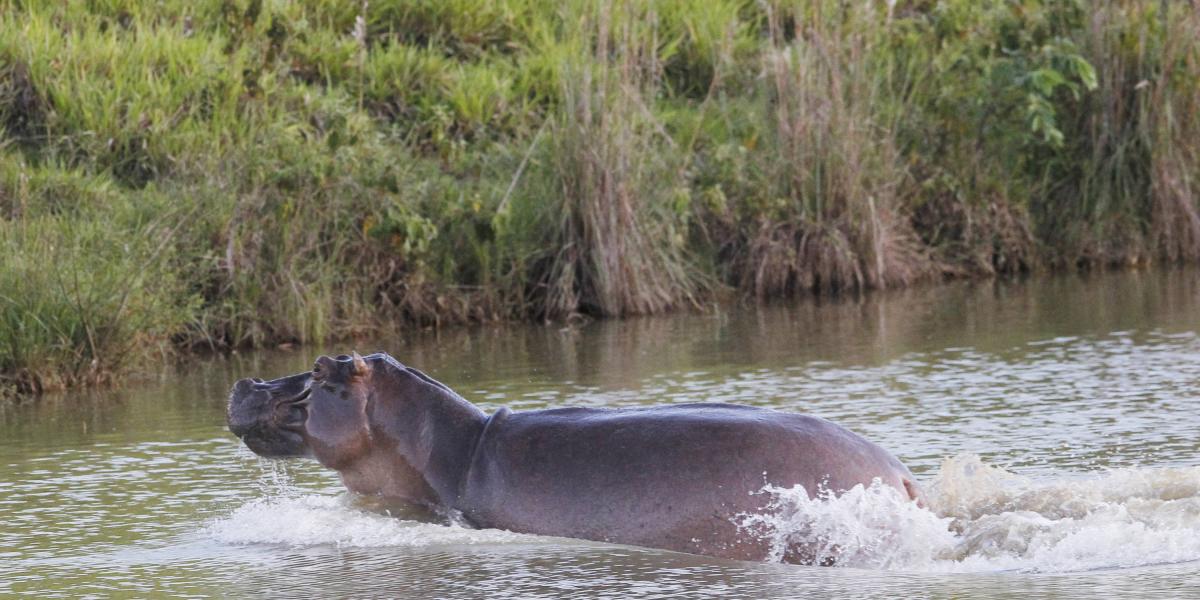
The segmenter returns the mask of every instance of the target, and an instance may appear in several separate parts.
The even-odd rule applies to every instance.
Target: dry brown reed
[[[761,297],[811,291],[832,291],[903,286],[932,272],[929,258],[920,250],[908,220],[900,213],[898,189],[905,176],[897,156],[893,131],[881,116],[879,79],[869,73],[870,29],[854,21],[874,18],[869,8],[845,8],[846,14],[825,14],[836,11],[820,1],[796,7],[766,6],[771,48],[764,52],[763,75],[767,89],[770,141],[764,152],[765,189],[772,190],[780,205],[773,215],[760,219],[740,260],[740,286]]]
[[[1150,126],[1153,139],[1151,146],[1151,232],[1154,248],[1162,259],[1169,261],[1195,261],[1200,259],[1200,210],[1196,201],[1200,198],[1200,150],[1195,141],[1200,139],[1200,86],[1196,81],[1200,68],[1200,9],[1177,3],[1163,3],[1162,8],[1168,11],[1162,15],[1162,23],[1166,30],[1163,43],[1160,72],[1153,82],[1148,105],[1154,110]]]
[[[550,166],[559,208],[550,246],[557,249],[547,268],[537,275],[542,292],[537,312],[554,319],[579,313],[612,316],[654,313],[696,302],[703,282],[685,256],[683,231],[679,231],[669,213],[671,195],[685,184],[671,162],[674,153],[661,151],[674,144],[649,108],[661,73],[654,30],[656,21],[652,4],[606,4],[583,16],[583,30],[592,32],[587,47],[565,71],[561,105],[550,126]]]

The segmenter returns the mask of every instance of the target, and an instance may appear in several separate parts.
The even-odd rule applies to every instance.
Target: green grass
[[[258,0],[33,2],[0,0],[0,375],[7,389],[29,391],[113,380],[162,354],[194,348],[228,349],[368,334],[401,322],[428,325],[478,320],[644,314],[704,304],[726,290],[761,297],[898,287],[931,278],[1200,259],[1200,39],[1200,14],[1186,3],[1130,0],[1095,5],[1078,0],[903,0],[896,2],[690,0],[590,2],[423,0]]]
[[[20,220],[0,221],[0,250],[5,257],[0,277],[0,382],[5,389],[30,392],[104,382],[132,367],[140,358],[168,351],[171,333],[179,330],[195,304],[170,265],[175,239],[189,216],[175,208],[160,206],[152,212],[127,208],[123,218],[101,221],[79,218],[76,207],[56,206],[45,214],[26,214]],[[25,191],[24,201],[82,189],[92,190],[93,200],[105,194],[92,181],[78,176],[33,180],[25,176],[23,165],[6,160],[6,178],[17,178]]]

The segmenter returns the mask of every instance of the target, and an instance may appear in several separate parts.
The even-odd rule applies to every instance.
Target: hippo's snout
[[[227,410],[227,421],[230,431],[240,438],[252,431],[258,423],[260,415],[265,409],[264,405],[269,398],[265,391],[254,388],[256,381],[249,379],[243,379],[236,382],[231,393]]]
[[[254,453],[268,457],[291,457],[306,456],[310,453],[301,433],[306,419],[305,402],[309,377],[307,373],[265,382],[258,378],[242,379],[236,382],[231,391],[227,408],[227,423],[230,431],[240,438]]]

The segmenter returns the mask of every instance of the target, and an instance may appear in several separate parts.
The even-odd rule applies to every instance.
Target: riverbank
[[[1093,7],[1084,2],[751,2],[561,3],[538,0],[340,3],[237,0],[36,4],[0,1],[0,386],[24,392],[111,381],[153,357],[197,347],[223,349],[356,336],[398,322],[432,325],[481,320],[616,317],[704,305],[724,291],[759,298],[899,287],[928,279],[1200,260],[1200,39],[1200,14],[1183,3],[1132,1]]]

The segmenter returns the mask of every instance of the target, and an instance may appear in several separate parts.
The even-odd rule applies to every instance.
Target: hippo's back
[[[764,549],[754,541],[740,540],[732,519],[740,513],[758,511],[767,498],[759,492],[767,483],[786,487],[801,484],[813,495],[822,484],[837,492],[878,477],[901,490],[911,475],[895,458],[874,444],[840,426],[820,418],[765,409],[724,404],[691,404],[633,409],[559,409],[513,413],[503,409],[490,419],[476,450],[458,508],[477,525],[525,532],[633,544],[735,558],[760,559]]]

